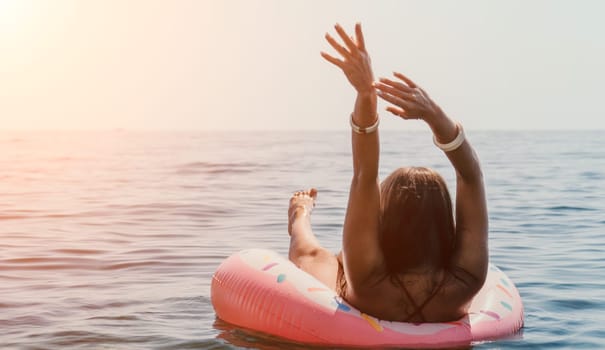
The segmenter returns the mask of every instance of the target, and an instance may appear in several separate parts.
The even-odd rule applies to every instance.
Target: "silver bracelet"
[[[353,118],[353,113],[351,113],[350,120],[350,125],[353,131],[358,134],[368,134],[376,131],[378,128],[380,120],[380,119],[377,113],[376,117],[376,122],[372,125],[368,127],[361,127],[355,124]]]
[[[465,140],[465,136],[464,131],[461,124],[457,123],[458,133],[455,139],[452,141],[448,143],[444,144],[438,142],[434,134],[433,137],[433,141],[435,145],[443,151],[445,152],[449,152],[453,151],[457,149],[462,145]]]

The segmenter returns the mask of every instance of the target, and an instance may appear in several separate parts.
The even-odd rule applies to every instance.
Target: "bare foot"
[[[306,216],[309,217],[315,205],[315,201],[317,196],[317,190],[314,188],[310,188],[309,190],[303,191],[298,191],[293,194],[290,200],[288,214],[289,219],[288,226],[288,231],[290,235],[292,230],[292,225],[297,218]]]

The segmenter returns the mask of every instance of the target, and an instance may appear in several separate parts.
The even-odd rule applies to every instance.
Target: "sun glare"
[[[6,36],[10,39],[12,34],[13,35],[17,33],[23,28],[24,21],[32,14],[32,1],[26,0],[0,0],[0,35]]]

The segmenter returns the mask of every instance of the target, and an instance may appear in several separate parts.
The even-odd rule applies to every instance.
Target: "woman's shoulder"
[[[473,298],[481,287],[477,279],[466,270],[459,268],[447,269],[441,271],[441,281],[432,301],[426,305],[425,314],[431,322],[453,320],[460,319],[467,311]]]
[[[444,271],[444,278],[443,292],[445,295],[453,300],[458,300],[462,303],[469,302],[480,289],[483,286],[484,280],[476,276],[464,268],[455,266]]]

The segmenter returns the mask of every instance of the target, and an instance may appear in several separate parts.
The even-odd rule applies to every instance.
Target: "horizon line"
[[[0,128],[0,132],[96,132],[188,132],[288,132],[311,131],[319,132],[324,131],[348,131],[350,128],[300,128],[278,129],[223,129],[219,128],[213,129],[179,128],[135,128],[113,127],[107,128],[24,128],[4,129]],[[595,128],[465,128],[465,130],[474,131],[605,131],[605,127],[599,127]],[[429,129],[414,127],[412,128],[396,128],[382,129],[383,132],[398,131],[427,131]]]

